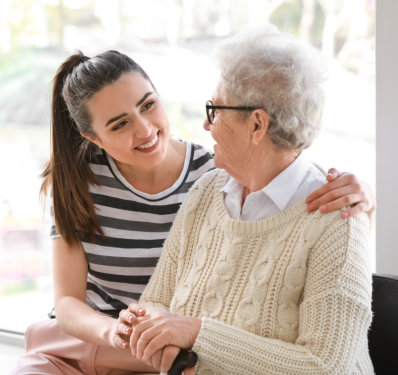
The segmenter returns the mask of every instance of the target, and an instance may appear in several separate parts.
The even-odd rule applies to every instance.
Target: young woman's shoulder
[[[202,145],[195,143],[186,141],[186,143],[190,146],[192,154],[192,160],[197,164],[199,163],[204,164],[210,161],[211,163],[211,167],[214,168],[213,160],[214,158],[214,152]]]
[[[210,149],[203,145],[193,142],[184,141],[192,145],[192,147],[194,151],[202,154],[206,154],[210,157],[213,158],[214,156],[214,152],[210,150]]]
[[[214,169],[214,154],[210,150],[203,146],[195,143],[192,143],[188,141],[184,141],[187,146],[187,161],[186,159],[187,167],[187,182],[190,182],[192,184],[199,179],[207,172]]]

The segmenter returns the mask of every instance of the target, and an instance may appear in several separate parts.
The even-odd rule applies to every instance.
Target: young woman
[[[56,319],[31,325],[26,332],[26,353],[13,373],[68,374],[99,374],[120,369],[122,373],[155,371],[132,357],[130,351],[118,350],[127,348],[131,328],[120,323],[117,318],[120,311],[139,298],[155,267],[163,244],[179,208],[189,189],[198,178],[214,167],[212,153],[201,146],[171,138],[168,118],[155,87],[143,69],[127,56],[115,51],[109,51],[91,58],[79,53],[70,56],[60,67],[54,79],[52,110],[52,146],[50,162],[44,172],[43,193],[51,187],[54,223],[51,235],[53,242],[53,270]],[[350,174],[341,174],[333,169],[328,178],[330,182],[309,197],[310,210],[317,210],[320,205],[325,212],[352,204],[352,208],[346,212],[350,215],[373,210],[372,195]]]

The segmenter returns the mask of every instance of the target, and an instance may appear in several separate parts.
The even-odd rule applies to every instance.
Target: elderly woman
[[[204,126],[215,140],[215,164],[218,169],[207,173],[193,187],[177,216],[156,269],[140,301],[148,314],[137,317],[143,310],[134,305],[122,314],[135,314],[135,326],[130,342],[133,355],[153,365],[155,356],[163,372],[169,367],[168,348],[179,347],[193,350],[199,355],[195,374],[257,374],[261,375],[300,374],[373,374],[373,368],[368,352],[367,333],[371,320],[371,278],[368,255],[368,218],[363,214],[344,221],[338,211],[325,214],[307,212],[304,198],[325,182],[325,174],[302,156],[302,150],[310,146],[319,130],[324,99],[321,86],[323,73],[314,51],[291,36],[272,29],[267,29],[243,34],[220,47],[218,56],[221,77],[213,96],[206,104],[207,116]]]

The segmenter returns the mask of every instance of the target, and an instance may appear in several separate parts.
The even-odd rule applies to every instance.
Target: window
[[[3,178],[0,187],[0,318],[2,328],[23,332],[30,322],[45,318],[52,307],[51,274],[51,257],[48,219],[39,200],[40,176],[49,154],[49,137],[51,82],[57,68],[66,57],[78,48],[90,56],[108,49],[119,49],[128,54],[144,67],[159,90],[168,112],[176,136],[187,138],[212,147],[210,136],[202,129],[205,101],[211,96],[217,74],[211,60],[211,50],[221,39],[237,32],[244,26],[260,24],[267,20],[277,25],[280,29],[294,33],[318,46],[330,60],[331,79],[326,86],[327,98],[323,131],[318,139],[308,152],[312,159],[325,169],[332,167],[352,171],[375,188],[374,112],[375,108],[374,55],[374,0],[354,0],[337,2],[333,0],[246,0],[225,1],[221,0],[147,1],[62,0],[16,1],[9,0],[0,2],[1,53],[0,64],[0,167]]]

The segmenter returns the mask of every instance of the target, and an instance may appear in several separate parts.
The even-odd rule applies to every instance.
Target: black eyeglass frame
[[[206,103],[206,111],[207,117],[209,124],[212,124],[214,120],[215,116],[215,111],[213,110],[220,109],[233,110],[248,111],[252,111],[258,109],[259,109],[259,107],[245,106],[220,106],[214,105],[212,101],[209,99]],[[213,120],[210,115],[210,110],[214,111],[213,112]]]

